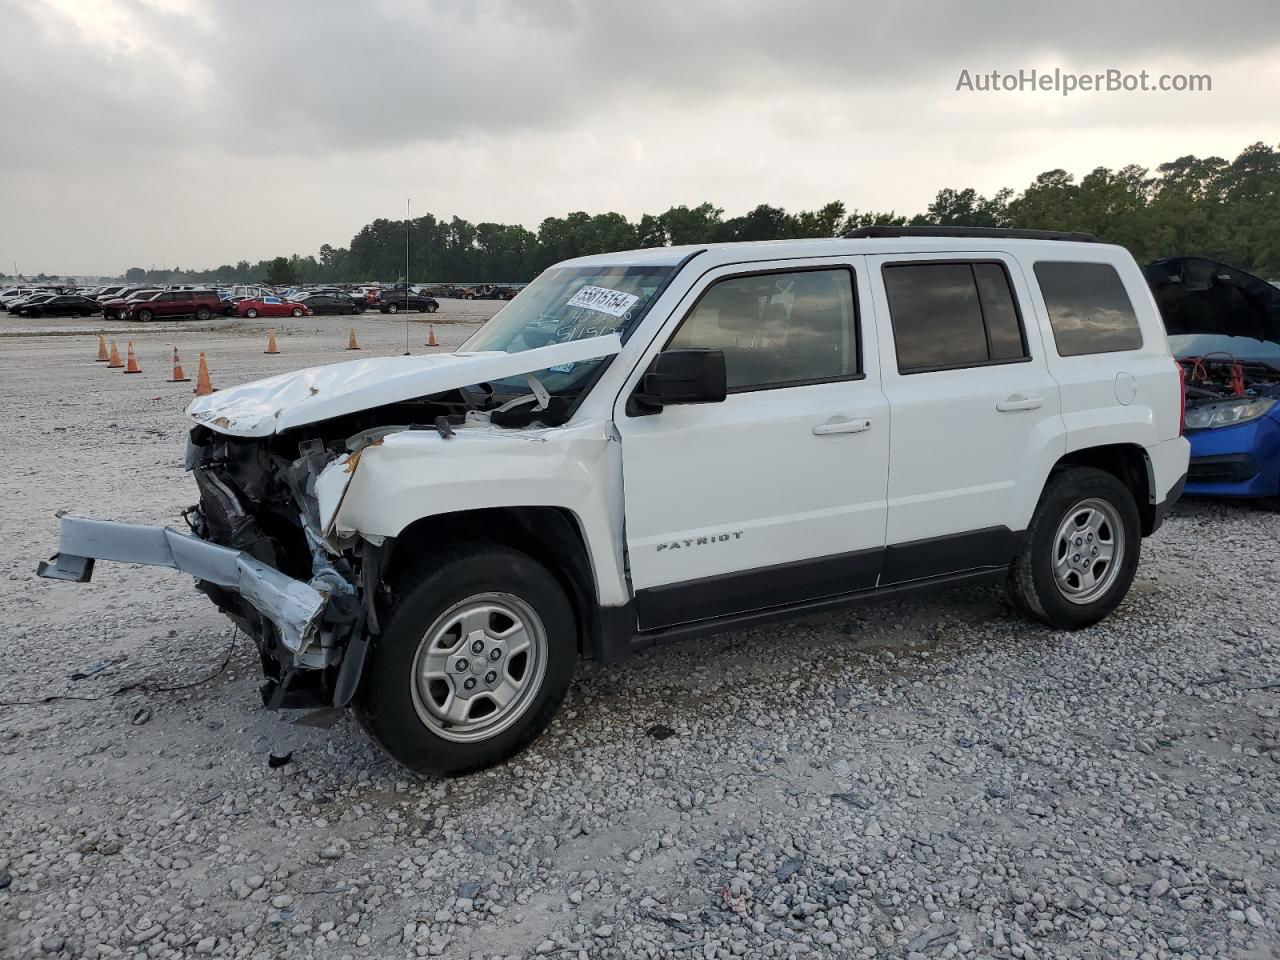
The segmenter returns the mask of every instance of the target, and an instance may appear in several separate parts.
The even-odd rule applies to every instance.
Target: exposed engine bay
[[[1187,428],[1194,429],[1229,425],[1253,418],[1270,407],[1280,396],[1280,288],[1228,265],[1195,256],[1163,259],[1144,268],[1144,273],[1160,308],[1175,356],[1183,371],[1186,386]]]

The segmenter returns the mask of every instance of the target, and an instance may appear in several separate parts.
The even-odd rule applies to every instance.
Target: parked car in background
[[[514,298],[515,292],[511,287],[497,284],[482,284],[473,289],[473,299],[496,300],[509,300]]]
[[[345,294],[336,293],[304,293],[297,297],[296,302],[304,305],[317,315],[332,314],[354,314],[364,312],[364,306]]]
[[[96,301],[84,296],[60,294],[42,298],[34,298],[21,304],[14,312],[21,316],[34,318],[44,316],[79,316],[86,317],[99,313],[100,307]]]
[[[148,322],[157,319],[192,317],[202,321],[225,313],[225,306],[216,292],[211,290],[189,291],[164,290],[145,300],[127,301],[119,310],[120,319]]]
[[[99,300],[112,299],[121,296],[126,289],[128,289],[127,285],[109,285],[98,288],[92,295],[95,299]]]
[[[123,319],[127,303],[151,299],[162,291],[157,288],[125,288],[118,297],[103,299],[98,301],[105,319]]]
[[[274,291],[262,285],[244,284],[232,285],[228,290],[223,291],[224,298],[236,303],[242,300],[256,299],[275,295]]]
[[[265,296],[260,298],[240,300],[235,306],[236,313],[240,316],[252,319],[259,317],[279,317],[290,316],[297,317],[313,315],[313,310],[305,304],[274,296]]]
[[[0,293],[0,305],[7,309],[18,302],[37,295],[51,295],[55,292],[45,288],[33,287],[11,287]]]
[[[403,290],[393,291],[388,290],[383,292],[378,304],[379,312],[386,314],[394,314],[404,310],[431,313],[436,312],[439,308],[439,303],[433,298],[411,290],[407,292]]]
[[[12,299],[6,305],[7,311],[12,314],[16,314],[26,306],[46,301],[59,294],[48,292],[39,292]]]
[[[1192,447],[1186,492],[1193,495],[1255,498],[1263,505],[1280,510],[1280,291],[1272,284],[1229,265],[1197,256],[1161,259],[1143,269],[1161,312],[1172,352],[1181,364],[1186,382],[1185,431]]]

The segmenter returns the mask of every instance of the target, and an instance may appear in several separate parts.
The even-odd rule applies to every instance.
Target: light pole
[[[404,282],[405,304],[405,350],[404,355],[410,355],[409,344],[409,319],[408,315],[409,299],[410,241],[411,225],[410,198],[406,198],[405,247],[405,267]]]

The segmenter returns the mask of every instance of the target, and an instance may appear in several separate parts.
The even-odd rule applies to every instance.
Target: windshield
[[[542,273],[461,346],[461,351],[498,351],[516,353],[552,344],[615,334],[627,339],[677,268],[673,266],[621,266],[555,267]],[[592,360],[536,372],[539,379],[553,395],[581,386],[604,360]],[[504,382],[526,391],[523,378],[514,378]]]

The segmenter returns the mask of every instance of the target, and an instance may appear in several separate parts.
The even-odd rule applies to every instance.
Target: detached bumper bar
[[[312,586],[289,577],[238,550],[216,544],[168,528],[122,523],[64,514],[60,516],[59,552],[50,560],[39,563],[38,576],[84,583],[91,579],[95,560],[100,560],[170,567],[239,594],[279,629],[282,643],[298,656],[317,639],[328,595]]]

